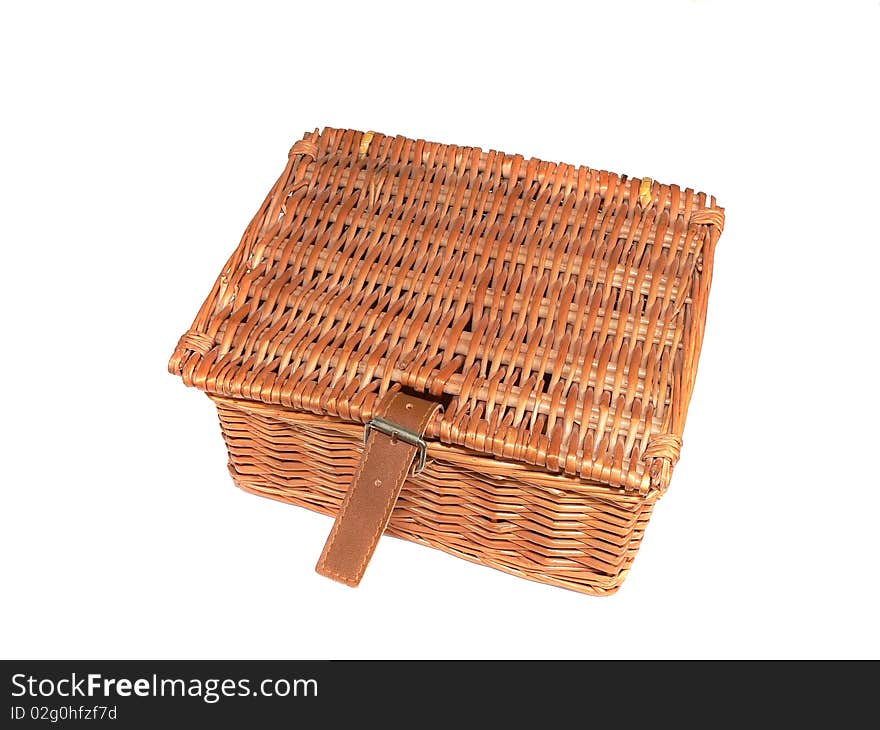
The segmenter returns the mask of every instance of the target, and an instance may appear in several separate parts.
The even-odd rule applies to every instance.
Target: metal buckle
[[[365,446],[371,430],[376,430],[390,437],[392,441],[397,440],[418,448],[418,458],[411,474],[417,474],[423,470],[426,464],[427,444],[420,435],[384,418],[377,417],[365,424],[363,442]]]

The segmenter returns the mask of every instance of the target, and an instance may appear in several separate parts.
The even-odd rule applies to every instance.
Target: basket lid
[[[642,493],[666,487],[678,453],[702,339],[714,248],[725,217],[713,198],[672,185],[480,149],[330,128],[309,133],[292,147],[287,164],[170,360],[170,370],[210,394],[269,403],[355,422],[369,422],[374,405],[391,388],[408,388],[444,399],[445,409],[426,430],[426,437],[488,455]]]

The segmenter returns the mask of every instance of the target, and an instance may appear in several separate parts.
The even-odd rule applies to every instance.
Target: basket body
[[[634,559],[658,492],[644,496],[611,490],[601,483],[586,491],[584,482],[450,448],[430,447],[426,470],[408,479],[393,512],[386,534],[436,548],[459,557],[533,580],[595,595],[611,594],[620,586]],[[229,471],[235,483],[245,491],[335,516],[361,456],[363,429],[330,419],[280,409],[275,406],[214,398],[229,456]]]
[[[209,395],[217,406],[234,482],[250,492],[336,516],[364,455],[364,425],[376,416],[381,398],[403,388],[443,405],[424,425],[428,462],[422,472],[406,477],[384,532],[532,580],[603,596],[617,590],[630,568],[656,500],[666,491],[678,453],[701,345],[714,250],[724,219],[712,198],[673,186],[490,152],[340,130],[324,130],[296,143],[284,171],[171,359],[170,370]]]

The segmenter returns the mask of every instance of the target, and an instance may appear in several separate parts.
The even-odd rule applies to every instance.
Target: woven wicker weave
[[[293,146],[286,166],[171,358],[170,370],[212,397],[218,408],[234,481],[246,490],[335,515],[361,455],[363,427],[389,389],[405,388],[443,401],[445,407],[427,427],[428,466],[406,482],[387,531],[520,576],[590,593],[610,593],[620,585],[632,562],[654,503],[667,487],[679,450],[703,334],[713,255],[725,216],[712,197],[673,186],[511,155],[371,133],[327,129],[308,134]]]

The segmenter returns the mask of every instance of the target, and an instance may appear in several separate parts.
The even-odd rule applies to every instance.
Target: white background
[[[2,258],[0,653],[5,658],[678,657],[880,657],[878,581],[878,276],[880,1],[787,4],[670,0],[643,4],[319,3],[148,3],[5,3],[0,11],[0,202]],[[232,486],[214,411],[207,398],[165,372],[168,358],[302,132],[323,125],[375,130],[585,164],[707,190],[727,209],[697,387],[672,488],[658,506],[634,568],[619,594],[602,600],[532,583],[391,538],[383,540],[361,587],[351,591],[312,572],[331,520],[243,493]]]

